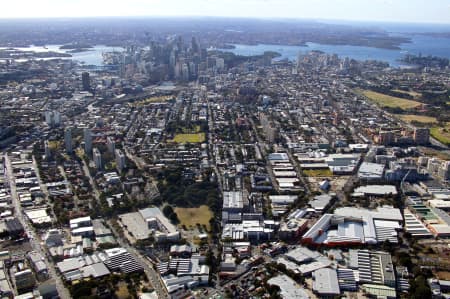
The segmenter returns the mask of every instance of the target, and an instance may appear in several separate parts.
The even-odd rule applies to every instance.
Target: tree
[[[171,222],[175,224],[179,224],[180,221],[179,220],[176,213],[175,212],[171,214],[170,213],[169,217],[168,217]]]
[[[425,277],[423,276],[419,276],[412,280],[411,279],[410,286],[410,293],[411,297],[410,298],[414,299],[431,298],[432,294]]]
[[[393,244],[388,240],[390,239],[386,239],[382,244],[382,248],[383,250],[388,252],[392,252],[394,248],[393,249]]]
[[[172,206],[169,205],[165,205],[163,209],[163,214],[167,217],[171,216],[170,215],[174,213],[174,211],[172,207]]]

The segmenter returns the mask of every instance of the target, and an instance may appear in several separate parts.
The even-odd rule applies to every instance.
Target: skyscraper
[[[46,159],[50,159],[51,155],[51,153],[49,145],[49,141],[47,140],[44,141],[45,157]]]
[[[85,128],[84,131],[84,135],[85,149],[85,153],[89,155],[90,154],[92,153],[92,134],[90,129],[89,128]]]
[[[45,114],[45,120],[48,126],[52,127],[59,126],[59,125],[61,121],[61,114],[57,111],[46,111]]]
[[[83,90],[88,91],[90,90],[90,76],[88,72],[83,72],[82,75],[82,84]]]
[[[95,165],[97,169],[101,169],[102,167],[102,160],[100,150],[99,152],[98,148],[94,148],[93,151],[93,158]]]
[[[109,152],[114,155],[115,153],[115,141],[113,137],[112,136],[108,136],[107,139],[107,147]]]
[[[416,144],[420,145],[429,144],[430,130],[429,128],[415,128],[414,131],[413,137]]]
[[[116,166],[119,172],[122,172],[123,170],[126,166],[125,156],[121,150],[116,148],[115,153]]]
[[[72,128],[70,127],[66,127],[65,132],[65,144],[66,152],[70,154],[71,153],[73,152],[72,133]]]

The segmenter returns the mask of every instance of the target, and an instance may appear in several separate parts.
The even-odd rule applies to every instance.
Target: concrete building
[[[442,178],[444,180],[449,180],[450,178],[450,161],[445,161],[443,162],[442,162],[438,169],[438,177]]]
[[[382,164],[363,162],[360,167],[358,171],[358,177],[360,180],[368,182],[369,181],[380,181],[384,178],[383,177],[385,166]]]
[[[240,191],[226,191],[224,192],[223,193],[223,207],[222,211],[231,212],[242,212],[244,206],[243,193]]]
[[[355,250],[351,249],[349,252],[349,268],[359,271],[359,281],[361,284],[366,283],[384,285],[391,287],[396,287],[396,279],[395,272],[390,253],[380,251],[360,250]]]
[[[46,122],[48,126],[52,127],[59,126],[61,122],[61,116],[60,112],[56,111],[46,111],[45,114],[45,122]]]
[[[381,145],[387,145],[385,146],[392,145],[394,142],[395,144],[395,136],[394,132],[390,131],[380,131],[378,137],[377,143]]]
[[[51,152],[49,144],[49,142],[50,141],[46,140],[44,142],[44,147],[45,159],[47,159],[47,160],[51,158]]]
[[[401,229],[401,224],[403,220],[400,210],[390,207],[382,207],[375,210],[370,210],[358,208],[346,207],[336,209],[334,214],[325,214],[302,236],[302,242],[306,244],[313,244],[317,245],[322,244],[328,246],[342,246],[362,244],[374,244],[388,240],[392,243],[398,243],[397,231]]]
[[[65,144],[65,148],[67,153],[69,154],[73,152],[73,148],[72,131],[72,127],[66,127],[65,130],[64,138]]]
[[[278,231],[279,238],[283,240],[291,240],[289,239],[299,238],[302,234],[302,233],[306,231],[308,223],[307,219],[297,219],[293,218],[295,219],[290,219],[286,222],[281,223],[280,227]]]
[[[281,292],[280,296],[284,299],[309,299],[310,297],[307,292],[303,290],[301,286],[299,285],[292,279],[286,275],[281,275],[273,277],[266,282],[271,285],[276,285],[280,287]]]
[[[94,148],[93,151],[93,158],[95,166],[98,170],[102,169],[102,159],[101,152],[97,149],[99,148]]]
[[[27,254],[27,257],[32,267],[38,278],[38,279],[42,281],[47,279],[48,277],[48,270],[47,266],[43,260],[44,260],[43,256],[36,252],[32,251]]]
[[[114,137],[110,136],[108,136],[106,140],[107,140],[107,146],[108,150],[111,154],[115,154],[115,142]]]
[[[269,198],[273,215],[275,216],[279,216],[285,213],[290,205],[294,203],[298,198],[298,196],[296,195],[270,195]]]
[[[419,145],[424,145],[429,143],[430,133],[430,129],[428,128],[416,128],[414,129],[413,138],[415,143]]]
[[[366,186],[361,186],[356,188],[352,194],[352,197],[374,196],[380,196],[390,195],[394,196],[397,195],[397,191],[396,186],[390,185],[368,185]]]
[[[316,196],[310,201],[307,203],[318,213],[323,213],[329,206],[333,198],[334,197],[328,194],[321,194],[323,195],[318,195]]]
[[[152,234],[157,242],[168,241],[176,241],[180,239],[180,234],[176,227],[166,218],[158,208],[147,208],[136,212],[123,214],[118,217],[128,232],[132,236],[129,241],[143,240],[148,239]]]
[[[90,129],[88,128],[84,128],[84,132],[83,130],[84,136],[84,145],[85,153],[88,155],[92,153],[92,133]]]
[[[34,276],[31,270],[28,269],[14,273],[14,278],[17,290],[25,290],[30,289],[34,287],[36,283]]]
[[[72,219],[70,221],[70,225],[71,235],[75,237],[75,236],[90,237],[94,235],[94,231],[90,216],[85,216],[87,217],[83,217]]]
[[[312,273],[313,281],[313,291],[321,297],[332,297],[340,295],[340,290],[337,273],[335,269],[326,268],[322,268],[317,270]]]
[[[107,258],[103,263],[112,271],[119,271],[125,273],[139,272],[144,270],[142,266],[139,263],[126,249],[122,248],[114,248],[105,250],[105,255],[106,253]]]
[[[125,170],[126,165],[126,161],[125,156],[121,150],[120,149],[116,149],[115,151],[115,155],[116,167],[119,172],[122,172],[124,168]]]
[[[83,72],[82,75],[82,87],[84,91],[89,91],[90,89],[90,74],[87,72]]]

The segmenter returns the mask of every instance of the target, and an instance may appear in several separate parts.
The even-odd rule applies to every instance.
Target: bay
[[[63,57],[59,59],[70,59],[78,61],[83,63],[86,65],[103,66],[103,53],[117,51],[122,51],[126,50],[122,47],[114,47],[102,45],[96,45],[86,51],[74,53],[70,53],[68,49],[60,49],[61,45],[46,45],[45,47],[32,45],[29,47],[11,47],[20,51],[21,51],[46,52],[68,53],[72,55],[72,57]],[[53,59],[52,56],[48,58],[35,58],[38,59],[42,59],[44,60]],[[2,47],[1,49],[7,49]]]
[[[399,60],[408,54],[428,56],[429,55],[447,58],[450,58],[450,39],[418,34],[397,33],[396,35],[405,36],[411,38],[411,43],[405,43],[400,45],[400,49],[385,49],[360,46],[340,45],[333,45],[313,43],[309,42],[304,46],[273,45],[265,44],[251,45],[237,44],[233,44],[234,49],[223,49],[221,50],[231,52],[237,55],[250,56],[263,54],[266,51],[271,51],[278,52],[281,56],[275,59],[278,60],[287,59],[292,61],[297,60],[298,54],[306,54],[313,50],[317,50],[329,54],[337,54],[341,59],[346,57],[360,61],[369,60],[376,60],[386,62],[393,67],[398,67],[404,65]]]

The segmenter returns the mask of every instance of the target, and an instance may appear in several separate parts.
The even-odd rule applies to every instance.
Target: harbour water
[[[311,51],[316,50],[324,52],[328,54],[336,54],[341,58],[346,57],[358,60],[377,60],[387,62],[392,66],[397,67],[402,65],[400,59],[407,54],[422,55],[426,56],[431,55],[450,59],[450,38],[436,37],[418,33],[429,32],[450,32],[450,28],[427,26],[422,27],[418,25],[410,26],[406,25],[385,27],[385,29],[393,36],[401,36],[410,38],[412,42],[399,45],[401,49],[384,49],[360,46],[338,45],[334,45],[311,43],[306,43],[306,46],[271,45],[266,44],[252,45],[234,44],[235,48],[226,50],[238,55],[250,56],[263,54],[266,51],[272,51],[277,52],[282,55],[276,59],[278,60],[285,59],[296,60],[299,53],[306,54]]]
[[[86,51],[74,53],[70,53],[71,50],[64,49],[60,49],[60,45],[47,45],[44,47],[40,46],[20,47],[12,47],[15,49],[22,51],[45,52],[68,53],[72,55],[72,57],[64,57],[60,59],[70,59],[78,61],[83,63],[86,65],[103,66],[103,58],[102,54],[106,52],[121,51],[125,49],[121,47],[113,47],[102,45],[96,45]],[[53,59],[51,58],[42,58],[45,59]],[[0,48],[1,50],[6,48]]]

